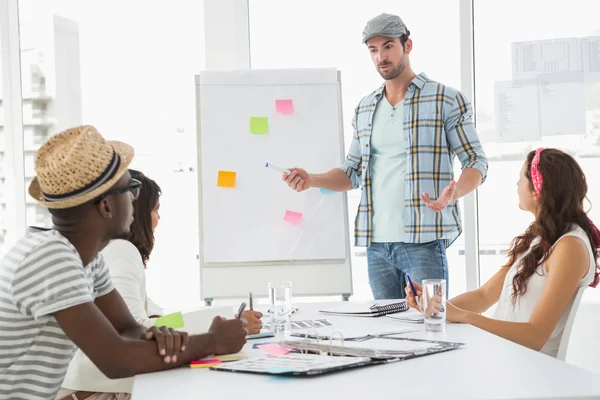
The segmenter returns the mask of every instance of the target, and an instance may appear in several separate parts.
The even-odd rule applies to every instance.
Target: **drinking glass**
[[[429,332],[441,332],[445,331],[446,315],[446,280],[442,279],[427,279],[422,281],[422,302],[425,330]]]
[[[271,322],[271,326],[276,339],[281,341],[282,340],[291,333],[292,325],[291,327],[292,305],[291,299],[292,297],[292,283],[288,281],[273,281],[268,283],[270,304],[269,311]]]

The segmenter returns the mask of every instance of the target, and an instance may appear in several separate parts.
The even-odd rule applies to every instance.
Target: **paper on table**
[[[401,322],[414,323],[423,323],[424,319],[422,313],[413,309],[411,309],[405,312],[397,314],[391,314],[386,317],[397,320]]]
[[[207,333],[215,317],[219,316],[228,319],[234,318],[234,312],[232,306],[223,306],[219,307],[215,306],[209,306],[211,307],[206,307],[190,312],[183,314],[184,325],[184,329],[189,335]]]
[[[374,336],[390,336],[388,337],[414,332],[418,330],[411,328],[404,328],[392,330],[386,330],[386,331],[374,329],[373,327],[363,327],[359,328],[355,327],[347,330],[341,327],[334,327],[319,328],[315,329],[316,328],[305,329],[296,331],[291,335],[305,337],[305,335],[316,338],[315,333],[318,334],[319,338],[323,340],[329,340],[330,337],[339,338],[339,334],[341,333],[345,340],[350,340],[363,338],[369,335]]]
[[[360,342],[354,342],[344,341],[343,346],[351,348],[365,348],[377,350],[385,352],[410,352],[438,347],[438,344],[434,343],[405,340],[401,338],[391,339],[379,338],[375,338]],[[334,343],[338,341],[334,341]]]
[[[291,99],[283,99],[281,100],[276,100],[276,112],[279,114],[285,115],[289,115],[293,114],[293,103]]]

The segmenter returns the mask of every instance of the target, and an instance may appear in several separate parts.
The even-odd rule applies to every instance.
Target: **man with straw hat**
[[[115,379],[176,367],[211,354],[225,354],[239,351],[245,342],[246,331],[242,321],[215,318],[208,334],[191,336],[165,327],[146,329],[134,320],[120,295],[114,288],[103,260],[98,254],[111,239],[127,235],[133,219],[133,202],[139,193],[141,183],[131,178],[128,168],[134,154],[133,148],[125,143],[106,141],[92,126],[81,126],[59,133],[42,145],[36,156],[36,176],[29,188],[29,195],[49,209],[53,220],[53,229],[29,232],[14,246],[0,263],[0,387],[0,398],[55,399],[76,346],[80,348],[107,377]],[[77,392],[73,398],[82,399],[89,397],[91,393]]]

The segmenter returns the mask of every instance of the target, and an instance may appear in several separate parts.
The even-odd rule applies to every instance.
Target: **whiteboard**
[[[265,167],[267,162],[286,168],[297,166],[312,172],[324,172],[342,165],[345,153],[342,126],[341,85],[337,69],[292,69],[285,70],[206,71],[196,77],[199,159],[201,267],[238,266],[247,264],[249,268],[259,265],[314,265],[319,262],[336,266],[346,276],[338,278],[343,282],[351,282],[349,262],[349,234],[346,193],[324,193],[315,187],[297,194],[281,178],[281,173]],[[267,133],[252,133],[252,118],[268,118]],[[293,110],[277,108],[277,100],[291,101]],[[235,183],[220,179],[220,174],[235,172]],[[299,221],[290,221],[285,218],[287,212],[303,214]],[[344,292],[351,293],[351,287],[344,283]],[[203,282],[202,287],[213,286]]]

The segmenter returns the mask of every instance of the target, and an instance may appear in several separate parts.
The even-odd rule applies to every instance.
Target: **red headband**
[[[538,148],[532,161],[531,166],[530,173],[533,186],[535,194],[539,197],[542,189],[543,182],[543,178],[541,173],[538,168],[540,162],[541,154],[545,148]],[[596,244],[600,246],[600,230],[596,226],[591,219],[587,218],[594,232]],[[597,268],[594,278],[594,281],[589,285],[595,288],[600,282],[600,272]]]

